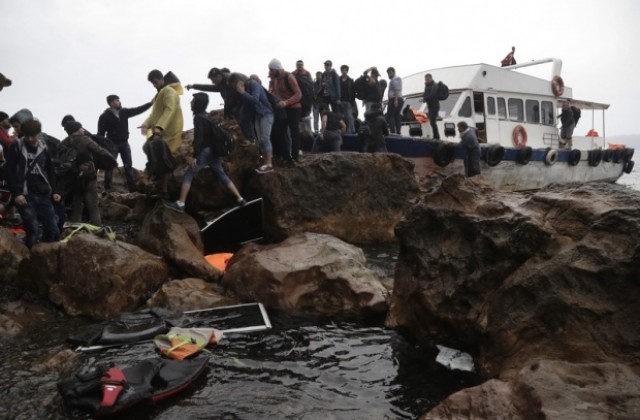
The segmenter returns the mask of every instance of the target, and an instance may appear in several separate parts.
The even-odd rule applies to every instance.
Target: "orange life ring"
[[[525,146],[526,146],[528,137],[527,138],[527,133],[525,128],[521,125],[517,125],[514,129],[512,138],[513,142],[516,147],[517,148],[521,148]]]
[[[562,95],[563,95],[565,88],[564,82],[562,78],[562,77],[555,75],[552,79],[551,84],[551,88],[554,95],[554,96],[558,97]]]

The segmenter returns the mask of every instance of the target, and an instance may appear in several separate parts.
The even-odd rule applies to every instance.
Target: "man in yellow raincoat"
[[[147,136],[147,141],[153,137],[161,137],[166,143],[172,154],[176,153],[181,143],[183,128],[183,116],[180,104],[180,97],[183,93],[183,89],[181,84],[177,77],[170,71],[165,76],[158,70],[152,70],[148,76],[148,80],[158,91],[154,99],[151,113],[140,128],[143,135]],[[161,177],[160,193],[166,196],[170,172]]]

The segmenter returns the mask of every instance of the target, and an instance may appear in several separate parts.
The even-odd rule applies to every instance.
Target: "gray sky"
[[[44,131],[61,139],[66,136],[59,123],[65,114],[72,114],[94,133],[98,117],[106,107],[106,95],[119,94],[124,106],[137,106],[151,99],[156,92],[146,78],[150,69],[172,70],[183,83],[209,83],[206,76],[211,67],[225,67],[248,74],[257,73],[266,84],[267,63],[276,56],[288,71],[294,69],[296,59],[303,59],[309,71],[323,70],[322,62],[330,58],[336,66],[350,64],[352,78],[373,64],[382,70],[393,65],[400,76],[438,67],[478,63],[498,64],[514,44],[518,63],[554,56],[563,60],[563,78],[576,98],[612,104],[606,119],[607,135],[637,134],[637,99],[640,95],[640,2],[629,0],[575,0],[499,1],[495,0],[401,1],[290,0],[280,1],[246,0],[225,1],[189,0],[2,0],[0,50],[3,56],[0,71],[14,82],[0,93],[0,109],[11,115],[26,106],[42,121]],[[145,159],[141,149],[143,138],[135,128],[146,118],[146,114],[130,120],[134,167],[143,168]],[[182,96],[185,130],[192,127],[189,105],[192,91]],[[210,109],[221,107],[221,97],[211,94]],[[585,130],[591,119],[583,117]],[[550,75],[550,67],[544,69],[544,77]],[[599,118],[595,128],[602,129]]]

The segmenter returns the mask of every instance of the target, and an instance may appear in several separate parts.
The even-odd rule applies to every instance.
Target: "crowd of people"
[[[269,83],[265,88],[259,77],[215,67],[208,72],[209,84],[186,84],[186,90],[196,90],[191,103],[194,125],[193,155],[186,160],[188,164],[177,201],[169,201],[168,182],[175,165],[175,156],[181,144],[184,122],[179,97],[185,93],[180,81],[172,72],[150,71],[148,80],[156,90],[153,101],[126,109],[116,94],[106,96],[107,107],[98,119],[98,133],[92,134],[69,114],[61,122],[68,136],[62,142],[43,132],[41,124],[28,109],[19,110],[11,117],[0,111],[0,160],[3,164],[0,189],[5,191],[0,214],[4,214],[11,198],[20,215],[26,230],[26,243],[30,248],[38,241],[57,240],[67,219],[67,208],[71,209],[68,222],[81,222],[85,214],[92,225],[101,225],[98,203],[97,169],[105,170],[103,195],[110,190],[118,156],[122,159],[127,185],[130,191],[135,191],[129,135],[129,118],[151,110],[139,129],[147,139],[143,148],[148,158],[147,169],[157,180],[156,196],[165,200],[165,207],[183,213],[193,177],[202,169],[209,167],[234,197],[239,206],[247,203],[224,171],[221,158],[225,156],[215,145],[219,136],[219,127],[206,110],[209,100],[207,92],[218,92],[224,100],[224,116],[236,120],[243,137],[238,141],[241,146],[259,145],[262,161],[255,171],[260,174],[271,172],[275,166],[295,166],[301,155],[301,134],[313,136],[313,152],[340,151],[343,133],[357,133],[365,152],[386,152],[385,135],[400,133],[404,103],[401,79],[392,66],[387,69],[388,85],[376,67],[370,67],[354,80],[349,76],[350,66],[342,65],[338,75],[331,60],[324,61],[324,72],[317,71],[314,80],[300,59],[292,72],[286,71],[280,60],[274,58],[268,64]],[[427,75],[424,94],[435,139],[440,139],[436,122],[439,108],[435,82]],[[477,147],[474,130],[461,129],[470,148]],[[365,120],[359,120],[356,99],[362,101]],[[3,76],[3,88],[12,83]],[[382,106],[386,91],[386,115]]]

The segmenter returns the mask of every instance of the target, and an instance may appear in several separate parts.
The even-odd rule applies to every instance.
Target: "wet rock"
[[[68,349],[61,349],[60,351],[50,354],[45,355],[34,363],[31,368],[32,371],[41,373],[46,372],[54,372],[60,374],[69,370],[77,364],[80,357],[80,354]]]
[[[447,178],[440,187],[414,207],[396,229],[401,249],[396,272],[394,292],[387,324],[406,328],[418,337],[462,349],[476,355],[481,369],[491,376],[509,377],[514,374],[531,358],[550,358],[578,362],[616,362],[640,367],[640,330],[637,323],[637,303],[640,299],[640,193],[615,184],[594,184],[555,186],[532,193],[504,193],[495,191],[484,185],[458,176]]]
[[[303,233],[291,237],[278,244],[261,246],[257,245],[249,245],[242,248],[230,261],[222,281],[223,285],[232,291],[241,301],[259,301],[269,308],[306,310],[322,314],[357,313],[364,311],[381,312],[386,310],[386,292],[377,275],[365,266],[365,258],[362,250],[329,235],[309,233]]]
[[[419,420],[472,418],[481,419],[574,419],[578,420],[601,419],[635,419],[640,411],[640,377],[628,367],[616,364],[575,364],[558,361],[545,360],[529,364],[524,368],[509,382],[491,380],[479,386],[460,391],[452,395],[429,412]]]
[[[19,268],[19,274],[22,284],[48,297],[56,304],[62,306],[68,315],[86,315],[100,319],[110,319],[125,311],[137,309],[144,301],[144,296],[156,290],[168,278],[168,269],[166,263],[160,258],[145,251],[134,245],[119,241],[114,242],[89,234],[78,233],[67,243],[38,244],[32,250],[30,258],[23,260]]]
[[[147,302],[147,306],[152,307],[161,307],[177,311],[184,311],[209,308],[232,305],[237,303],[237,302],[223,295],[223,290],[219,285],[213,284],[197,278],[189,278],[181,280],[173,280],[163,285]]]
[[[186,213],[178,213],[164,207],[161,203],[157,203],[155,207],[146,217],[139,234],[138,242],[142,248],[154,254],[163,256],[168,261],[185,273],[191,276],[208,280],[217,280],[222,276],[222,272],[212,266],[204,259],[203,246],[200,230],[196,221]]]
[[[0,337],[4,337],[4,339],[17,335],[23,330],[23,326],[17,322],[11,317],[5,314],[0,314]]]
[[[15,277],[20,262],[29,255],[29,249],[21,242],[7,229],[0,227],[0,279],[10,280]]]
[[[395,240],[394,228],[419,192],[411,163],[396,154],[372,154],[341,152],[305,156],[295,168],[278,168],[273,172],[251,177],[248,188],[252,195],[263,197],[265,213],[265,234],[276,242],[300,232],[313,232],[329,234],[350,243],[363,244]]]

